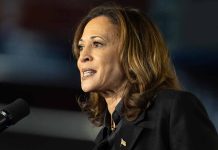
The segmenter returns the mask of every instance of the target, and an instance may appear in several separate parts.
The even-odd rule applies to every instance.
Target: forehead
[[[94,35],[98,35],[102,36],[106,38],[110,38],[118,34],[117,25],[113,24],[108,17],[104,16],[99,16],[95,18],[94,18],[87,23],[83,31],[82,38],[85,38],[87,36]]]

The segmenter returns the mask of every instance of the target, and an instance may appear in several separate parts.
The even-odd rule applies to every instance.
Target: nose
[[[92,61],[93,59],[93,58],[90,53],[86,50],[87,51],[83,50],[85,51],[81,52],[79,59],[80,62],[84,63],[85,62]]]
[[[90,55],[86,55],[81,58],[80,59],[81,62],[87,62],[92,60],[92,57]]]

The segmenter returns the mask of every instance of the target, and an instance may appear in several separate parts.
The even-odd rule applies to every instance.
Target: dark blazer
[[[115,139],[116,150],[218,150],[218,136],[216,130],[213,125],[209,119],[205,109],[197,98],[191,94],[187,92],[176,91],[172,90],[163,90],[159,91],[155,97],[154,103],[150,106],[148,110],[144,112],[133,122],[129,122],[124,120],[123,124],[118,134]],[[96,139],[96,145],[94,149],[98,150],[102,149],[106,150],[106,148],[102,147],[103,143],[105,142],[103,133],[104,127],[99,133]]]

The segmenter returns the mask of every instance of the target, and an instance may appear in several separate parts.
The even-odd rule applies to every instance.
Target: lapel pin
[[[123,140],[123,138],[121,138],[121,144],[122,146],[126,146],[126,141]]]

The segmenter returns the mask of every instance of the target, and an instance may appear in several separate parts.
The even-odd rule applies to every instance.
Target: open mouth
[[[82,79],[87,79],[85,78],[90,77],[93,76],[96,72],[96,70],[90,69],[85,69],[87,70],[83,70],[82,73]]]

